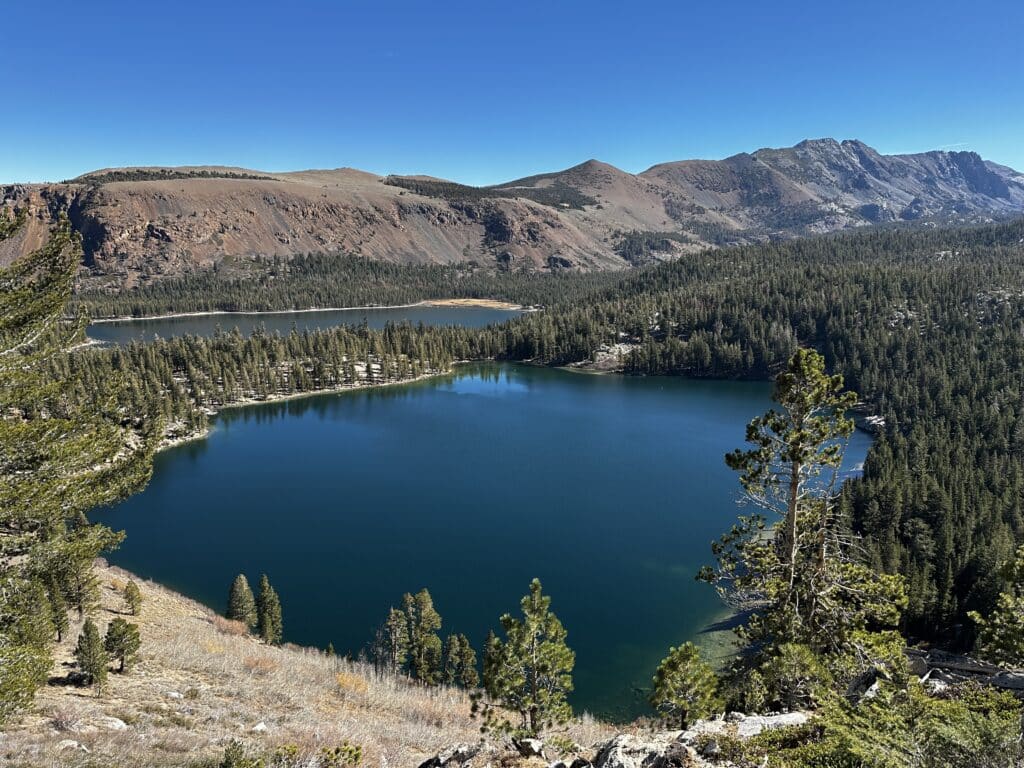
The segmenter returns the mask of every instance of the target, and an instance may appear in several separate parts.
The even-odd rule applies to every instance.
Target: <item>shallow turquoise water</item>
[[[245,571],[253,585],[265,570],[283,599],[286,640],[356,653],[368,643],[375,627],[404,592],[429,587],[449,631],[465,632],[478,648],[503,612],[515,610],[532,577],[540,577],[577,653],[575,707],[623,719],[644,711],[641,692],[668,647],[693,637],[723,610],[710,588],[693,580],[698,567],[709,561],[709,545],[737,515],[735,474],[724,465],[723,454],[742,443],[746,421],[769,406],[769,384],[597,376],[519,366],[473,365],[447,377],[407,385],[248,407],[222,412],[209,439],[160,453],[149,488],[115,508],[96,512],[97,519],[128,532],[127,540],[111,561],[222,609],[232,577]],[[871,438],[857,432],[848,453],[848,467],[862,462]]]

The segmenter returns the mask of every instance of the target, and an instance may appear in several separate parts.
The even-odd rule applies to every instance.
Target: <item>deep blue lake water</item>
[[[518,310],[457,306],[423,306],[380,308],[362,308],[287,312],[221,313],[96,322],[89,325],[87,332],[89,338],[106,343],[119,344],[185,335],[211,336],[219,329],[229,331],[237,326],[245,336],[262,325],[268,332],[288,333],[293,329],[323,329],[344,325],[358,325],[365,321],[372,328],[382,328],[389,322],[407,321],[415,325],[420,323],[436,326],[454,325],[476,328],[518,317],[523,312]]]
[[[128,533],[127,541],[110,560],[222,610],[232,577],[243,571],[253,584],[266,571],[283,599],[286,640],[357,653],[403,592],[429,587],[448,631],[466,632],[478,649],[503,612],[515,611],[533,576],[541,579],[577,653],[575,708],[626,719],[644,710],[641,693],[668,647],[699,635],[723,610],[711,588],[693,580],[697,569],[710,560],[709,545],[737,515],[738,484],[722,455],[743,443],[745,422],[769,407],[769,384],[589,375],[556,370],[491,364],[460,367],[454,375],[413,384],[246,407],[221,413],[209,438],[158,454],[153,480],[144,492],[94,517]],[[856,432],[847,453],[848,470],[863,462],[871,438]]]

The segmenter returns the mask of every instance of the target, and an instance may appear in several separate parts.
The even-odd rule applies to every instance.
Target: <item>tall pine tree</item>
[[[442,676],[444,683],[451,686],[457,685],[467,689],[474,689],[479,683],[479,676],[476,666],[476,654],[465,634],[451,634],[447,639],[444,646],[443,672]]]
[[[131,615],[137,616],[140,612],[143,599],[141,591],[138,586],[133,580],[129,580],[124,589],[124,598],[126,606]]]
[[[283,624],[281,604],[278,595],[270,583],[268,578],[264,573],[260,580],[260,591],[258,601],[258,631],[260,636],[267,644],[276,645],[281,642],[283,635]]]
[[[250,629],[256,628],[258,616],[255,598],[247,580],[244,574],[239,574],[232,583],[229,593],[226,617],[233,620],[242,622]]]
[[[119,672],[123,672],[134,663],[141,645],[141,641],[138,626],[130,623],[121,618],[114,618],[108,626],[104,641],[104,648],[110,657],[119,663]]]
[[[108,672],[109,657],[98,629],[92,619],[86,619],[77,643],[75,654],[76,661],[87,680],[96,690],[97,694],[101,693],[106,683]]]
[[[566,722],[573,714],[567,696],[573,690],[572,675],[576,655],[566,644],[566,631],[550,608],[551,598],[543,594],[540,580],[534,579],[530,586],[530,593],[521,600],[522,619],[505,614],[500,621],[506,636],[505,641],[490,635],[485,651],[484,688],[490,700],[477,696],[474,705],[474,713],[483,713],[485,728],[536,736],[545,728]],[[511,723],[504,714],[509,711],[519,715],[519,723]]]
[[[718,567],[704,567],[699,577],[716,585],[723,597],[748,611],[740,636],[764,654],[775,646],[790,643],[804,644],[817,653],[871,655],[873,645],[863,634],[868,629],[896,625],[906,600],[900,578],[877,573],[859,558],[854,538],[838,506],[839,470],[846,442],[855,425],[845,414],[856,402],[856,395],[844,391],[842,376],[826,374],[823,356],[812,350],[800,349],[791,357],[786,370],[777,377],[774,398],[780,407],[754,419],[747,427],[747,440],[753,447],[727,454],[727,465],[738,471],[746,501],[762,510],[746,516],[712,547]]]
[[[414,595],[409,594],[403,595],[403,608],[407,625],[409,642],[408,663],[411,675],[416,679],[428,685],[440,683],[442,662],[442,641],[437,633],[443,623],[440,614],[436,611],[429,591],[424,588]]]

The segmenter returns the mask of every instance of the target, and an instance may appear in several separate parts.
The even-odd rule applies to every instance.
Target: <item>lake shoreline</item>
[[[248,398],[222,405],[217,408],[209,408],[205,411],[208,417],[214,417],[226,410],[302,399],[319,395],[335,395],[349,392],[414,383],[454,373],[459,366],[481,363],[497,362],[493,359],[455,361],[447,371],[437,371],[406,379],[376,383],[364,383],[352,386],[335,387],[305,392],[300,392],[284,395],[272,395],[262,399]],[[559,370],[563,372],[602,377],[610,376],[629,377],[622,369],[600,369],[569,365],[553,366],[539,365],[529,361],[502,361],[507,364]],[[213,429],[208,425],[205,429],[170,439],[162,439],[156,450],[157,453],[192,442],[206,439]],[[856,419],[856,429],[873,437],[877,437],[878,431],[864,426]],[[81,347],[87,347],[103,344],[94,340],[90,340]],[[691,381],[699,381],[708,380],[683,376],[679,378]],[[736,381],[730,378],[711,381]]]
[[[247,398],[222,405],[217,408],[208,408],[205,412],[208,417],[215,417],[225,410],[297,400],[319,395],[334,395],[350,392],[414,383],[437,377],[451,374],[454,368],[447,371],[437,371],[405,379],[376,383],[368,383],[351,386],[334,387],[311,391],[280,395],[272,395],[262,399]],[[157,454],[169,449],[208,438],[213,430],[209,423],[204,429],[169,439],[163,438],[155,450]]]
[[[451,298],[426,300],[407,304],[389,305],[374,305],[347,307],[318,307],[302,309],[262,310],[220,310],[152,315],[91,318],[90,322],[95,324],[108,323],[123,323],[196,317],[301,314],[310,313],[402,309],[426,307],[478,308],[528,312],[540,311],[536,308],[494,299],[472,299]]]

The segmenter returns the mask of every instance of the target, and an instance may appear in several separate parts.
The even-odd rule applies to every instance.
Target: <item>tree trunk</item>
[[[793,461],[791,465],[791,472],[787,513],[788,537],[787,545],[788,549],[789,575],[789,585],[791,590],[795,582],[795,574],[797,563],[798,509],[801,462]]]

